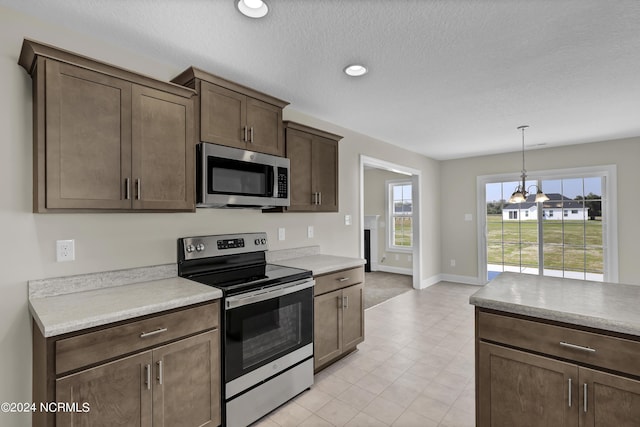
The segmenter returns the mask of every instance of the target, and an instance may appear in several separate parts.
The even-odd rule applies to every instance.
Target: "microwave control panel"
[[[280,198],[288,198],[288,173],[287,168],[278,167],[278,177],[277,182],[278,186],[277,191],[278,192],[277,197]]]

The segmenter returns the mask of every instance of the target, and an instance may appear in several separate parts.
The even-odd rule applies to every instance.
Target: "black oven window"
[[[281,307],[275,310],[245,318],[242,323],[243,336],[243,369],[246,369],[290,348],[298,346],[302,341],[301,324],[302,307],[300,303]]]

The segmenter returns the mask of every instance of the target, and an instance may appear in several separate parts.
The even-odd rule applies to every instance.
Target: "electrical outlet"
[[[71,261],[75,260],[75,247],[74,240],[56,240],[56,258],[57,262]]]
[[[314,236],[314,226],[308,226],[307,231],[307,237],[309,238],[313,238]]]
[[[451,267],[455,267],[456,265],[456,261],[455,259],[451,259],[450,261],[450,265]]]
[[[285,239],[285,229],[284,227],[280,227],[279,229],[278,227],[278,240],[280,241],[284,241]]]
[[[473,217],[474,216],[470,213],[466,213],[464,216],[464,220],[467,221],[472,221]]]

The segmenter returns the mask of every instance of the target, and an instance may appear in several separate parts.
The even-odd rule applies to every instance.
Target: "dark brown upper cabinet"
[[[34,212],[77,211],[195,211],[194,168],[194,91],[174,84],[160,81],[79,55],[37,42],[24,40],[19,63],[31,75],[33,82],[34,174]]]
[[[171,81],[196,90],[199,99],[196,103],[196,129],[199,129],[199,141],[217,144],[280,156],[285,156],[285,149],[282,120],[282,109],[289,103],[198,69],[190,67]]]
[[[339,208],[338,183],[338,143],[343,137],[290,121],[285,121],[284,125],[286,137],[286,156],[290,159],[291,203],[285,211],[332,212],[338,212]]]

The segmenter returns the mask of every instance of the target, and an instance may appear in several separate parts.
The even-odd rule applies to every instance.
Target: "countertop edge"
[[[469,300],[469,303],[478,307],[514,314],[526,316],[564,323],[572,325],[592,328],[607,331],[615,332],[635,336],[640,336],[640,332],[638,328],[630,327],[627,323],[604,318],[582,315],[570,312],[564,312],[522,305],[521,304],[505,302],[471,296]]]
[[[314,276],[321,275],[346,269],[358,267],[366,264],[366,260],[361,258],[346,257],[340,256],[320,254],[312,255],[292,258],[275,262],[276,264],[285,266],[310,270]]]
[[[147,306],[142,310],[133,308],[128,310],[123,310],[110,313],[109,315],[83,319],[81,321],[65,322],[45,327],[42,321],[33,308],[30,301],[29,306],[30,310],[44,337],[47,338],[91,328],[96,327],[149,315],[204,302],[219,299],[223,296],[219,296],[210,294],[193,297],[174,299],[167,303],[159,303]]]

